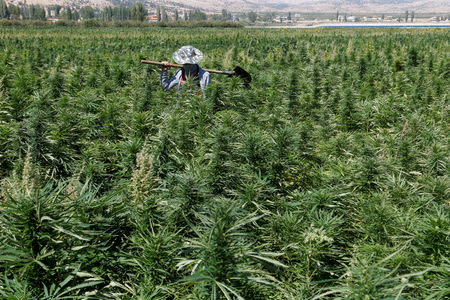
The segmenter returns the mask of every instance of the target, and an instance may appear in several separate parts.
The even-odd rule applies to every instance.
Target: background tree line
[[[105,22],[117,22],[133,20],[142,22],[148,19],[159,22],[182,21],[205,21],[209,20],[218,21],[226,21],[237,20],[231,13],[224,9],[221,14],[213,15],[208,15],[199,9],[178,11],[178,9],[168,11],[166,7],[158,5],[154,14],[149,12],[142,2],[138,2],[132,5],[107,6],[101,9],[88,6],[83,6],[79,8],[57,5],[44,6],[34,5],[8,5],[4,0],[0,0],[0,19],[23,20],[40,20],[44,21],[50,18],[69,21],[89,20],[94,19]]]
[[[46,6],[46,7],[38,5],[22,5],[18,6],[14,5],[8,5],[4,0],[0,0],[0,19],[6,19],[41,20],[47,20],[47,18],[54,18],[64,20],[70,20],[77,21],[81,19],[85,20],[92,19],[97,19],[103,21],[124,21],[131,20],[144,21],[147,14],[146,8],[144,6],[140,1],[130,7],[122,6],[118,6],[114,7],[108,6],[102,9],[95,9],[90,6],[84,6],[79,9],[73,7],[57,5]]]

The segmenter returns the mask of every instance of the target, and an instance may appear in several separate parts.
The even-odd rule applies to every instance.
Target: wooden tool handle
[[[141,60],[141,63],[156,65],[161,66],[165,66],[172,67],[181,68],[184,66],[182,65],[167,63],[152,61],[145,60]],[[206,71],[210,73],[220,74],[227,75],[232,75],[235,73],[232,71],[223,71],[217,70],[203,69]]]
[[[184,65],[173,64],[160,62],[144,60],[141,60],[141,63],[156,65],[160,66],[164,66],[173,67],[182,68],[183,66]]]

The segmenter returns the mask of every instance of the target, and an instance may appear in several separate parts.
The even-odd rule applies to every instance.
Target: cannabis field
[[[443,299],[450,296],[449,198],[450,78],[450,30],[296,30],[50,27],[0,27],[0,299],[418,299]],[[175,91],[162,92],[158,67],[140,64],[140,59],[171,60],[172,52],[189,43],[205,53],[201,67],[228,70],[239,64],[254,77],[249,89],[239,79],[213,75],[205,97],[197,97],[197,88],[188,82],[178,98]]]

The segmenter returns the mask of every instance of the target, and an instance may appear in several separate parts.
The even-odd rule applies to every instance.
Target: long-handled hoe
[[[231,71],[222,71],[218,70],[204,69],[206,71],[210,73],[220,74],[224,75],[228,75],[229,77],[236,76],[237,76],[243,79],[244,85],[248,87],[248,86],[252,79],[251,75],[245,70],[242,68],[238,66],[237,66]],[[167,66],[172,67],[181,68],[184,66],[182,65],[174,64],[158,62],[155,61],[141,60],[141,63],[156,65],[161,66]]]

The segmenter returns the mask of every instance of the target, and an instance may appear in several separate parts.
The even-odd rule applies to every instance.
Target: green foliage
[[[5,1],[6,0],[1,0],[0,3],[0,19],[8,19],[10,15],[9,8],[8,10],[8,6]]]
[[[448,31],[442,30],[349,30],[271,30],[205,28],[215,26],[240,26],[231,22],[188,21],[150,23],[130,20],[132,12],[103,9],[103,21],[87,19],[79,24],[68,20],[56,24],[34,21],[1,20],[0,34],[0,224],[0,298],[13,299],[111,298],[132,299],[289,299],[339,298],[358,299],[445,299],[449,292],[449,167],[448,100],[449,90]],[[163,92],[160,87],[159,68],[140,64],[140,59],[167,60],[180,45],[193,43],[206,54],[201,67],[228,70],[239,65],[252,74],[253,81],[247,88],[239,78],[211,74],[211,82],[203,98],[192,80],[187,81],[178,97],[175,91]],[[223,20],[231,19],[229,12],[223,11]]]
[[[201,27],[208,28],[241,28],[244,26],[237,22],[219,20],[208,20],[203,17],[201,18],[195,18],[192,20],[182,20],[159,22],[147,22],[138,20],[134,20],[129,17],[121,19],[121,15],[119,15],[118,19],[112,22],[99,19],[85,19],[81,22],[65,19],[59,19],[56,23],[51,23],[47,21],[35,20],[18,20],[0,19],[0,26],[4,27],[9,26],[30,27],[64,27],[68,26],[75,27],[105,27],[120,28],[124,27],[139,28],[167,27],[172,28],[197,28]]]
[[[206,20],[207,20],[207,15],[203,12],[198,9],[194,10],[189,12],[189,20],[197,21]],[[163,20],[164,22],[164,19]]]
[[[370,259],[355,257],[350,260],[347,271],[339,281],[341,282],[341,287],[333,287],[327,292],[311,299],[317,299],[329,295],[333,295],[333,297],[344,297],[348,299],[378,299],[382,298],[387,299],[394,295],[399,299],[404,292],[414,288],[414,281],[430,270],[427,269],[412,273],[398,275],[394,276],[397,272],[399,266],[391,267],[387,265],[400,255],[401,249],[375,262],[371,257]]]
[[[237,208],[237,202],[226,199],[218,199],[212,201],[214,208],[198,216],[201,225],[194,228],[197,237],[188,240],[184,247],[187,257],[180,260],[177,266],[179,270],[189,267],[191,271],[189,276],[182,279],[194,286],[194,294],[201,298],[210,297],[214,299],[231,298],[243,299],[241,294],[245,293],[248,298],[262,297],[261,290],[253,286],[263,284],[273,286],[276,282],[261,266],[281,268],[286,266],[273,258],[281,255],[277,253],[255,251],[252,241],[254,238],[251,234],[244,231],[245,227],[263,217],[252,214],[243,215]]]
[[[254,12],[252,11],[247,14],[249,21],[253,23],[255,22],[257,18],[257,14]]]
[[[131,16],[133,20],[136,20],[141,22],[144,21],[145,15],[146,14],[145,9],[142,2],[137,2],[136,5],[135,3],[131,9]]]

